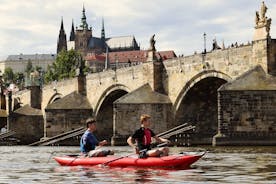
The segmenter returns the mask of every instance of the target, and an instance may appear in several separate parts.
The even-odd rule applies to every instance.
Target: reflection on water
[[[0,183],[194,183],[198,184],[209,183],[262,183],[264,184],[275,183],[276,177],[276,147],[207,147],[171,148],[171,153],[178,153],[182,151],[196,151],[200,149],[208,150],[208,153],[201,159],[193,165],[191,169],[183,170],[173,170],[142,168],[113,168],[97,166],[89,167],[61,167],[51,158],[55,155],[76,154],[80,151],[78,147],[38,147],[16,146],[9,147],[3,146],[0,149]],[[112,147],[118,155],[126,155],[131,153],[131,149],[127,147]]]

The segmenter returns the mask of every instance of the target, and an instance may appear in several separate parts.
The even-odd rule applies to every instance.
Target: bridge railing
[[[67,139],[83,134],[86,129],[84,127],[80,127],[80,128],[63,133],[55,136],[38,141],[31,144],[28,145],[30,146],[44,146],[53,144],[61,141]]]
[[[196,127],[192,125],[189,125],[188,123],[184,123],[167,131],[161,133],[157,135],[158,137],[167,138],[171,137],[171,136],[179,134],[187,131],[194,130]]]
[[[0,133],[0,139],[8,138],[9,137],[15,134],[17,132],[13,131],[6,131],[8,132]]]

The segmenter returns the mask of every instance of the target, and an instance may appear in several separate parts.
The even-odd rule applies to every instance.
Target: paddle
[[[49,157],[47,163],[48,164],[53,155],[57,152],[56,151],[52,151],[54,152],[51,152]]]
[[[76,155],[66,155],[70,157],[75,157],[73,160],[66,165],[67,166],[71,165],[75,160],[81,157],[86,157],[89,155],[87,154],[80,154]],[[102,145],[100,145],[96,147],[95,150],[96,150],[102,147]]]
[[[105,162],[101,164],[98,165],[105,166],[106,166],[112,162],[125,158],[133,155],[136,155],[138,153],[133,153],[125,156],[119,157],[115,159]],[[165,142],[163,143],[159,144],[155,147],[161,147],[168,144],[167,142]],[[139,153],[141,153],[145,151],[147,151],[147,149],[142,149],[144,150],[140,150]]]

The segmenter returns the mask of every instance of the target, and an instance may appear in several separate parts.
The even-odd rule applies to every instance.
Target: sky
[[[85,0],[81,1],[75,0],[30,0],[26,1],[18,0],[0,0],[0,60],[5,60],[8,55],[23,54],[55,54],[60,26],[62,17],[68,40],[70,35],[72,20],[74,21],[75,26],[79,26],[82,14],[83,4],[86,11],[87,22],[93,31],[93,36],[100,38],[102,22],[102,18],[104,18],[106,37],[123,36],[134,35],[141,49],[149,49],[149,38],[155,33],[156,45],[157,50],[174,50],[177,55],[190,55],[195,52],[201,52],[204,48],[204,39],[203,34],[206,33],[206,43],[207,51],[211,49],[213,39],[216,39],[219,45],[224,41],[226,47],[236,42],[240,44],[252,41],[255,23],[255,12],[260,10],[262,0],[155,0]],[[265,3],[268,8],[267,17],[272,18],[271,33],[272,38],[276,38],[276,19],[276,0],[265,0]]]

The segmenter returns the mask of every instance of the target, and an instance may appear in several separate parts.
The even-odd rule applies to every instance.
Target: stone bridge
[[[167,128],[175,126],[185,122],[188,122],[197,126],[197,134],[206,135],[203,142],[210,143],[212,138],[217,132],[218,122],[217,89],[223,84],[229,82],[258,64],[262,65],[265,70],[267,67],[267,57],[266,50],[261,47],[267,43],[267,39],[263,41],[256,41],[251,44],[211,51],[204,54],[196,54],[164,61],[161,76],[161,82],[164,90],[163,94],[167,96],[171,102],[170,119],[160,123],[166,124],[163,128],[159,128],[155,124],[155,128],[159,132],[163,131]],[[137,122],[115,122],[112,102],[146,84],[150,85],[154,92],[154,62],[148,62],[139,65],[113,70],[109,70],[98,73],[94,73],[86,75],[86,87],[87,97],[92,107],[93,111],[93,115],[100,123],[98,130],[106,135],[114,135],[120,127],[125,127],[129,124],[135,124],[135,126],[130,126],[128,134],[135,128],[139,126],[139,114],[134,118]],[[70,80],[66,80],[51,84],[43,87],[41,108],[45,117],[45,107],[57,100],[77,90],[79,81],[75,78]],[[22,91],[12,97],[23,104],[30,104],[30,91]],[[164,120],[154,119],[159,122]]]
[[[233,101],[229,98],[218,98],[218,90],[223,84],[231,82],[257,65],[261,66],[266,76],[262,75],[264,82],[267,75],[275,76],[276,72],[276,40],[271,38],[269,33],[271,20],[265,16],[266,8],[263,2],[260,12],[256,14],[256,24],[252,43],[237,45],[220,49],[215,45],[212,51],[158,62],[154,56],[155,49],[150,50],[148,54],[148,62],[130,67],[89,74],[81,81],[79,77],[69,80],[62,81],[50,85],[44,86],[42,90],[41,101],[37,103],[41,107],[44,120],[44,137],[50,135],[48,131],[68,131],[83,125],[86,116],[94,116],[98,122],[98,134],[106,138],[112,136],[114,140],[118,138],[125,142],[125,138],[132,133],[134,129],[139,127],[139,116],[143,113],[151,114],[152,120],[152,128],[158,133],[183,123],[188,123],[196,126],[196,130],[193,134],[194,142],[210,144],[214,135],[223,136],[230,134],[234,130],[230,114],[235,111],[239,116],[241,113],[236,104],[244,103],[245,113],[250,114],[253,108],[257,109],[269,109],[269,111],[256,111],[257,121],[253,116],[242,122],[237,118],[236,124],[244,123],[245,136],[252,129],[253,133],[257,132],[256,126],[264,127],[267,120],[268,133],[275,133],[273,123],[275,116],[273,112],[276,95],[269,97],[273,100],[262,100],[274,90],[273,78],[270,87],[263,87],[269,85],[266,81],[260,86],[255,87],[256,96],[252,95],[249,88],[243,91],[239,91],[241,97]],[[89,101],[89,111],[74,111],[74,107],[68,111],[58,111],[54,114],[60,118],[56,121],[47,122],[47,113],[45,113],[45,107],[64,99],[75,91],[80,92],[81,87],[85,93],[85,102]],[[36,97],[26,90],[13,95],[14,104],[19,101],[23,104],[32,104],[30,100]],[[247,103],[254,101],[256,105],[249,108]],[[255,80],[244,79],[244,83],[251,83]],[[68,126],[68,116],[70,117],[72,126]],[[219,100],[223,99],[223,110]],[[79,122],[72,121],[72,117],[79,120]],[[231,102],[232,106],[224,107]],[[55,124],[50,130],[51,125]]]

